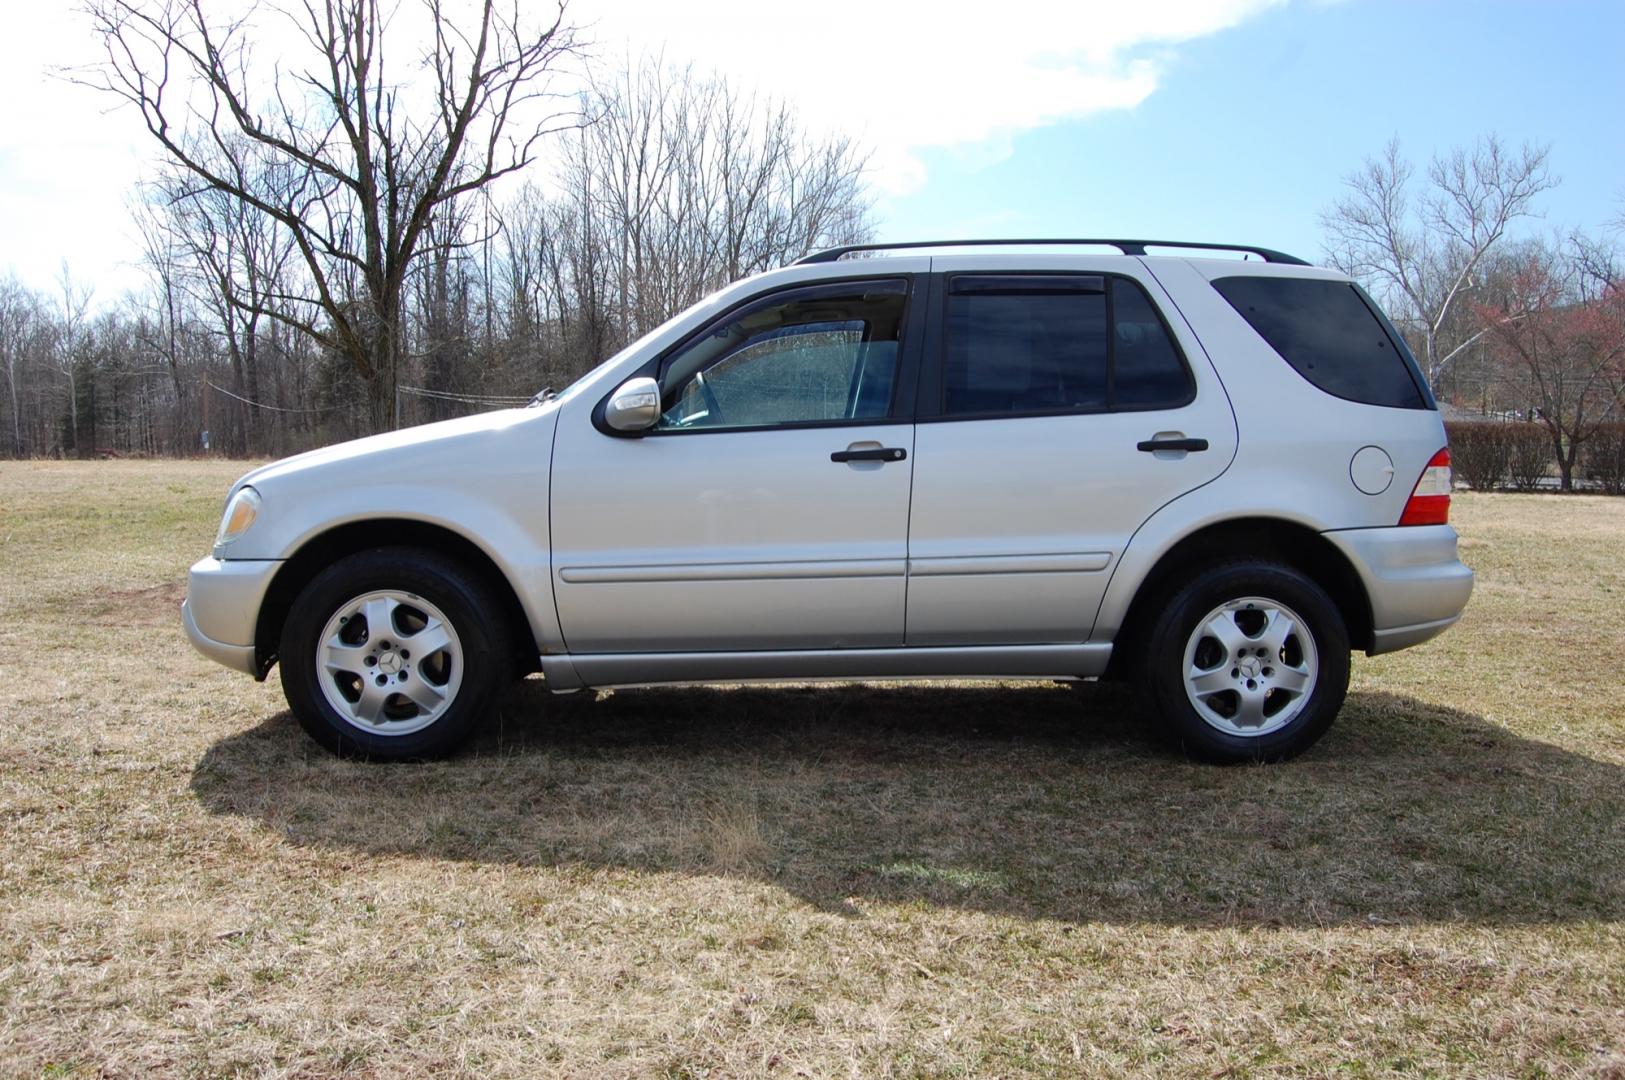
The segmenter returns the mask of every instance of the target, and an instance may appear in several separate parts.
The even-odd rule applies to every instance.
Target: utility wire
[[[464,404],[517,405],[527,404],[532,398],[525,396],[472,395],[410,386],[397,386],[397,392],[428,398]],[[333,411],[343,407],[338,405],[308,408],[278,406],[251,400],[205,379],[205,385],[223,395],[252,407],[280,413],[315,414]]]
[[[205,379],[205,385],[226,396],[253,407],[270,411],[285,413],[320,413],[332,411],[340,406],[331,406],[311,408],[284,407],[257,402],[237,394],[218,385],[209,380]]]
[[[527,396],[472,395],[403,385],[396,388],[398,393],[404,393],[427,398],[470,404],[525,405],[532,399]]]

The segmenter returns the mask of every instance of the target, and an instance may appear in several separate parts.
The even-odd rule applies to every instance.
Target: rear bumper
[[[1361,578],[1371,605],[1374,633],[1369,652],[1374,655],[1416,645],[1444,631],[1459,619],[1473,590],[1473,572],[1458,559],[1456,530],[1447,525],[1338,530],[1322,534],[1344,553]]]
[[[260,677],[255,646],[255,630],[261,605],[271,582],[283,562],[274,560],[221,560],[206,557],[190,567],[186,600],[182,605],[182,623],[191,642],[204,655],[234,669]]]

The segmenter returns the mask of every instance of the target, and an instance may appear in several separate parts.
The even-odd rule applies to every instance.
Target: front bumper
[[[186,600],[182,604],[182,623],[193,646],[206,656],[236,670],[261,677],[255,647],[255,629],[264,597],[282,562],[278,560],[224,560],[205,558],[190,567]]]
[[[1371,604],[1374,636],[1368,652],[1373,655],[1413,646],[1436,636],[1459,620],[1473,588],[1473,572],[1458,559],[1456,531],[1448,525],[1375,528],[1332,531],[1322,534],[1342,551],[1360,576]]]

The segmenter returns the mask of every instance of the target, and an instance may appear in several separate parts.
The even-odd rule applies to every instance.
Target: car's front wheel
[[[1189,752],[1208,761],[1280,761],[1310,747],[1328,729],[1345,699],[1350,670],[1348,632],[1336,605],[1321,587],[1294,568],[1269,561],[1227,563],[1202,572],[1167,599],[1151,626],[1141,672],[1157,712],[1169,734]]]
[[[385,547],[344,557],[315,577],[295,600],[284,627],[279,652],[284,692],[297,719],[313,738],[336,753],[386,760],[444,756],[468,738],[488,714],[505,679],[508,650],[498,612],[504,610],[481,578],[435,551]]]

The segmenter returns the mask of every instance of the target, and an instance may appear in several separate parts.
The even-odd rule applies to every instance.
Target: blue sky
[[[942,236],[1113,235],[1257,243],[1317,259],[1322,251],[1318,213],[1335,197],[1341,178],[1395,135],[1419,167],[1431,153],[1493,130],[1512,142],[1550,143],[1561,186],[1541,199],[1546,219],[1524,228],[1600,228],[1625,208],[1625,3],[1348,0],[1335,4],[1297,4],[1266,11],[1232,28],[1168,49],[1158,88],[1139,105],[1031,130],[1012,139],[1007,158],[968,167],[953,150],[924,150],[928,180],[917,191],[885,200],[879,234],[885,240]]]
[[[1338,194],[1340,179],[1396,135],[1420,167],[1431,154],[1495,130],[1509,141],[1549,143],[1562,186],[1541,199],[1546,219],[1523,228],[1599,230],[1625,211],[1625,146],[1619,117],[1625,102],[1625,0],[1133,0],[1001,0],[992,6],[955,0],[821,0],[814,19],[805,6],[746,0],[571,0],[570,17],[586,26],[601,65],[650,54],[724,73],[736,86],[790,101],[812,128],[849,133],[870,147],[882,240],[1031,235],[1112,235],[1262,244],[1317,259],[1322,249],[1318,215]],[[52,1],[11,11],[0,45],[0,98],[15,104],[0,123],[0,268],[37,287],[51,287],[63,261],[106,302],[143,282],[128,205],[132,186],[154,154],[132,113],[109,110],[108,99],[48,76],[51,68],[94,62],[97,51],[76,5]],[[279,42],[262,5],[269,60],[295,53],[286,36]],[[225,13],[249,0],[209,0],[207,10]],[[526,178],[547,184],[545,163]]]

